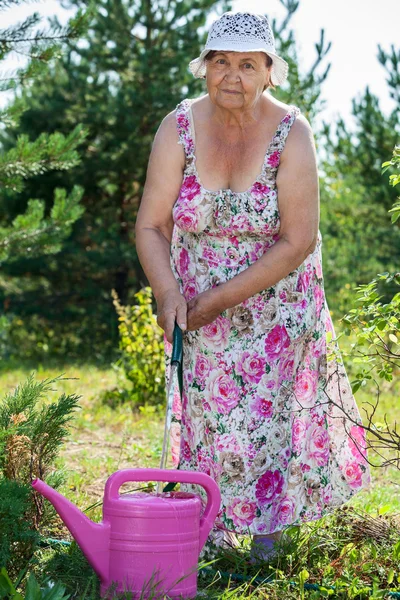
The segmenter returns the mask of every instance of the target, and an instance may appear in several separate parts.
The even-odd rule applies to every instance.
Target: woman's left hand
[[[220,290],[213,288],[199,294],[190,300],[187,304],[187,330],[192,331],[197,329],[212,322],[223,312],[224,308],[222,304]]]

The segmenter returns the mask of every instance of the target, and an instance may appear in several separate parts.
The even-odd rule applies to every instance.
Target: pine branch
[[[74,378],[69,378],[63,377],[63,373],[58,376],[40,381],[34,381],[34,371],[27,378],[25,382],[15,387],[14,391],[6,394],[0,403],[0,429],[8,430],[11,425],[11,416],[20,414],[26,411],[31,412],[37,402],[49,392],[56,391],[51,385],[56,382]]]
[[[11,228],[0,228],[0,264],[6,261],[13,262],[24,256],[28,256],[32,258],[61,251],[63,241],[70,235],[73,223],[82,215],[85,209],[80,203],[83,193],[83,188],[75,185],[69,197],[64,189],[55,188],[55,199],[49,220],[44,219],[44,201],[29,199],[27,212],[15,218]]]
[[[32,69],[32,63],[39,61],[49,62],[54,57],[60,58],[61,42],[68,42],[72,39],[80,38],[87,30],[95,13],[95,2],[90,2],[84,13],[81,8],[65,27],[59,23],[57,19],[49,19],[50,27],[33,30],[42,21],[42,17],[36,12],[29,16],[22,22],[0,31],[0,61],[4,59],[11,51],[28,56],[31,62],[24,69],[18,70],[16,76],[20,85],[29,78],[24,77],[25,71],[30,70],[33,77],[35,73]],[[0,92],[11,88],[2,86]],[[7,81],[10,79],[2,77],[0,80]],[[21,51],[20,45],[26,46]]]
[[[31,143],[27,135],[23,134],[18,137],[15,148],[11,148],[8,152],[0,154],[0,183],[4,188],[19,192],[23,189],[23,180],[51,170],[66,170],[80,164],[80,157],[75,149],[78,144],[83,142],[89,131],[78,124],[67,137],[58,132],[51,134],[44,133]]]
[[[59,449],[68,435],[67,425],[74,419],[74,412],[79,406],[78,400],[82,396],[62,394],[56,403],[52,403],[43,407],[31,421],[29,425],[31,433],[30,437],[32,441],[33,448],[38,457],[39,465],[39,470],[43,472],[43,465],[51,463],[56,457]]]
[[[19,6],[23,4],[39,3],[42,0],[0,0],[0,11],[2,11],[6,10],[15,6]]]

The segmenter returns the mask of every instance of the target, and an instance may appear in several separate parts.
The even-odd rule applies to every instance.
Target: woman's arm
[[[178,284],[170,267],[170,247],[173,227],[172,208],[178,196],[183,177],[185,160],[183,147],[178,143],[175,114],[170,112],[163,120],[155,136],[150,156],[144,190],[135,226],[136,242],[136,248],[140,262],[147,277],[157,302],[158,316],[158,323],[165,331],[167,338],[171,343],[175,317],[182,328],[186,328],[186,302],[180,293]]]
[[[286,141],[277,173],[277,186],[280,221],[279,240],[254,263],[232,279],[198,296],[189,302],[188,329],[196,329],[216,318],[215,315],[242,302],[253,295],[274,285],[299,266],[316,246],[319,226],[319,186],[316,153],[313,132],[305,116],[299,115],[293,124]]]

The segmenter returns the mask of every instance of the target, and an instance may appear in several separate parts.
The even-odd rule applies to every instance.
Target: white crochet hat
[[[271,81],[274,86],[281,85],[286,81],[289,67],[287,62],[276,54],[274,36],[268,20],[265,16],[248,12],[236,12],[228,11],[212,23],[205,47],[199,57],[189,62],[189,69],[196,78],[205,78],[206,72],[205,57],[210,50],[233,51],[241,52],[252,51],[265,52],[273,60],[271,71]]]

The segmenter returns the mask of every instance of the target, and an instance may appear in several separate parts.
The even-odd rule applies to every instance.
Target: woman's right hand
[[[168,290],[156,299],[157,305],[157,323],[164,331],[167,339],[171,344],[173,340],[173,332],[176,321],[182,330],[186,330],[187,326],[187,304],[184,297],[177,289]]]

